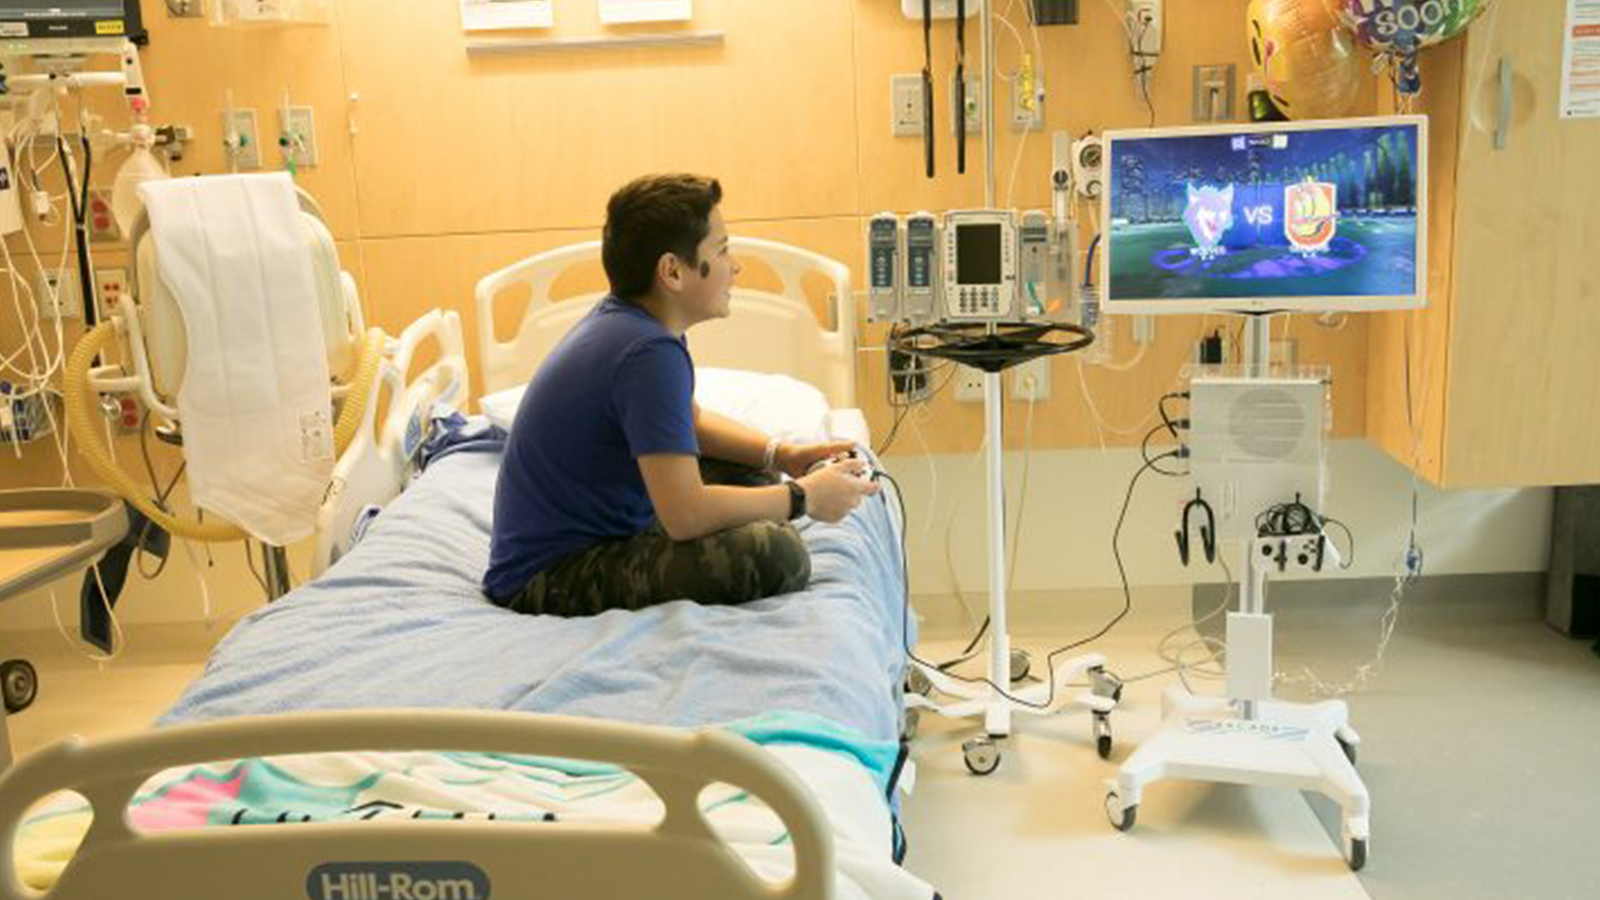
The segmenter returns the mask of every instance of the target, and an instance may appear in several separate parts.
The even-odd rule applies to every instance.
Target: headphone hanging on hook
[[[1195,498],[1186,502],[1182,515],[1182,528],[1175,533],[1179,551],[1180,559],[1185,566],[1189,564],[1191,555],[1190,536],[1190,514],[1198,509],[1203,517],[1199,530],[1203,551],[1208,563],[1214,563],[1216,559],[1216,529],[1214,512],[1209,503],[1202,498],[1201,492],[1197,487]]]

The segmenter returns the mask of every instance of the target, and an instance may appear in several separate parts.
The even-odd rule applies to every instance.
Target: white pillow
[[[479,398],[480,411],[495,425],[509,431],[527,385],[521,385],[514,388],[504,390]]]
[[[807,383],[785,375],[705,367],[697,369],[695,398],[702,408],[716,412],[763,433],[795,441],[822,441],[828,438],[830,405],[821,391]]]
[[[711,410],[764,433],[798,441],[824,441],[829,437],[829,405],[824,395],[813,386],[785,375],[706,367],[697,369],[695,399],[703,409]],[[525,385],[483,396],[479,407],[494,425],[509,430],[525,390]]]

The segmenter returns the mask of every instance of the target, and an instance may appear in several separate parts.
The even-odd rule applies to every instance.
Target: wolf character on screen
[[[1231,184],[1221,189],[1205,186],[1197,189],[1191,182],[1188,186],[1188,205],[1183,218],[1196,244],[1189,252],[1202,260],[1210,260],[1224,255],[1227,249],[1222,246],[1222,238],[1234,223],[1233,212],[1234,188]]]

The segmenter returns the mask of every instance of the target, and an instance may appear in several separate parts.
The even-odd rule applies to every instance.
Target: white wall
[[[1013,588],[1019,592],[1103,589],[1120,585],[1109,545],[1112,529],[1139,457],[1135,450],[1044,451],[1032,455]],[[944,551],[948,530],[954,574],[969,597],[983,597],[988,582],[982,456],[918,454],[914,426],[909,426],[885,464],[905,489],[910,524],[908,535],[913,593],[950,596],[955,591]],[[1426,553],[1427,574],[1545,571],[1547,565],[1552,494],[1544,489],[1442,493],[1421,485],[1419,542]],[[1356,566],[1333,577],[1371,577],[1392,574],[1409,525],[1410,473],[1363,440],[1331,444],[1328,512],[1350,525],[1357,539]],[[164,575],[151,582],[132,574],[118,611],[124,623],[198,622],[205,618],[199,575],[203,571],[214,620],[232,620],[260,606],[262,594],[246,568],[239,544],[214,547],[214,568],[197,549],[198,570],[177,545]],[[1198,565],[1186,570],[1179,564],[1173,540],[1182,482],[1147,473],[1140,481],[1124,530],[1122,548],[1131,584],[1147,586],[1174,586],[1221,579],[1220,569]],[[48,590],[37,590],[0,606],[0,639],[11,629],[57,627]],[[79,577],[54,585],[60,619],[68,632],[76,632]],[[1006,459],[1010,516],[1017,514],[1025,456],[1012,452]],[[290,565],[299,579],[309,572],[307,548],[297,548]]]
[[[1136,449],[1035,452],[1031,460],[1013,584],[1017,591],[1051,591],[1115,587],[1120,584],[1111,550],[1111,535],[1131,477],[1141,464]],[[982,454],[953,456],[920,454],[913,434],[901,438],[885,465],[905,489],[909,520],[908,541],[914,594],[953,594],[952,573],[968,596],[983,595],[987,585],[986,516]],[[1543,571],[1547,568],[1552,494],[1548,489],[1439,492],[1420,482],[1418,541],[1425,554],[1425,575]],[[1363,439],[1330,444],[1327,513],[1349,524],[1356,538],[1355,566],[1334,577],[1371,577],[1393,575],[1410,526],[1411,474]],[[1130,582],[1137,585],[1172,585],[1221,580],[1220,570],[1199,563],[1186,570],[1179,562],[1174,539],[1184,481],[1146,473],[1140,480],[1123,530],[1121,549]],[[1007,454],[1008,519],[1014,522],[1021,496],[1024,453]],[[947,533],[953,566],[946,563]]]
[[[261,606],[264,594],[247,566],[241,542],[211,546],[209,555],[203,546],[193,545],[193,563],[181,544],[175,540],[167,566],[156,580],[146,580],[135,572],[132,563],[123,593],[115,610],[120,624],[230,622]],[[56,629],[59,623],[70,635],[77,635],[82,572],[22,595],[0,605],[0,653],[6,632],[21,629]],[[291,549],[290,570],[297,584],[309,574],[310,543]],[[156,559],[148,559],[146,569],[155,569]]]

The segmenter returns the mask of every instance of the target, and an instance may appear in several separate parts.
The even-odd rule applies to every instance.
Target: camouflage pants
[[[518,594],[494,602],[515,612],[573,617],[595,615],[614,607],[635,610],[672,600],[691,599],[709,605],[737,605],[770,596],[801,590],[808,584],[811,572],[810,552],[793,526],[763,520],[688,541],[673,541],[657,520],[641,535],[603,541],[563,559],[533,577]],[[777,483],[771,475],[748,467],[701,459],[701,472],[704,483],[753,487]]]

